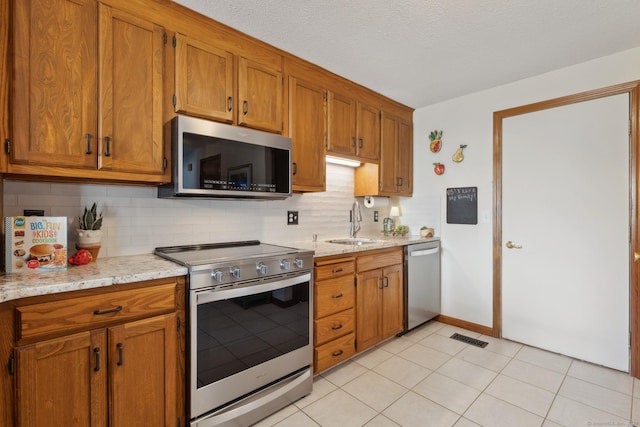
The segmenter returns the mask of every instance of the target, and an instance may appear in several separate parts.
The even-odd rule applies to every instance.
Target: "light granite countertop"
[[[0,303],[26,297],[58,293],[163,278],[187,275],[187,268],[152,254],[130,256],[101,258],[95,262],[81,266],[69,266],[66,270],[43,273],[34,272],[23,274],[0,274]],[[375,237],[359,236],[359,237],[375,239],[376,243],[371,243],[359,245],[327,243],[325,238],[316,242],[308,241],[276,242],[271,241],[266,243],[314,251],[316,257],[333,256],[431,241],[439,240],[439,238],[422,238],[418,236],[394,237]]]
[[[65,270],[43,273],[34,272],[21,274],[0,274],[0,303],[25,297],[102,287],[113,285],[170,277],[183,276],[187,274],[187,268],[152,254],[104,258],[98,258],[95,262],[80,266],[70,266]]]
[[[334,238],[327,238],[319,239],[315,242],[311,241],[273,242],[267,242],[286,246],[309,250],[313,250],[316,258],[321,257],[339,255],[393,247],[439,240],[439,237],[427,238],[412,235],[403,237],[383,236],[371,236],[359,235],[358,238],[371,239],[377,242],[358,245],[329,243],[328,241]]]

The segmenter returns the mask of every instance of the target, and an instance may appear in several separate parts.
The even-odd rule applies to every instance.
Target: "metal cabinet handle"
[[[106,148],[104,156],[108,157],[111,155],[110,150],[110,143],[111,139],[109,136],[105,136],[105,140]]]
[[[95,315],[102,315],[111,313],[115,313],[120,311],[124,308],[120,305],[112,309],[104,310],[94,310],[93,313]]]
[[[332,355],[333,357],[337,357],[343,354],[344,352],[341,348],[340,350],[333,352]]]
[[[356,147],[356,138],[354,135],[352,138],[352,147]]]
[[[331,270],[333,274],[334,273],[338,273],[343,271],[343,268],[336,268],[338,269],[333,269]]]
[[[121,343],[117,343],[118,354],[119,358],[117,364],[118,366],[122,366],[123,362],[123,344]]]
[[[247,115],[248,111],[248,102],[249,101],[245,100],[243,102],[243,115]]]
[[[382,277],[380,278],[379,279],[379,284],[378,288],[381,289],[383,289],[384,285],[384,278]]]
[[[336,295],[332,295],[331,298],[334,299],[338,299],[343,297],[343,293],[340,293]]]
[[[229,96],[227,101],[228,103],[228,107],[227,105],[228,111],[232,111],[233,102],[233,98],[230,96]]]
[[[359,148],[363,148],[363,138],[360,138],[359,141]]]
[[[297,173],[297,163],[295,162],[293,162],[292,167],[292,175],[296,175]]]
[[[336,330],[342,329],[343,327],[343,326],[341,323],[337,325],[334,325],[330,328],[335,331]]]
[[[94,371],[96,372],[100,371],[100,349],[98,348],[94,348],[95,362],[95,366]]]
[[[389,280],[388,276],[386,276],[383,278],[384,282],[384,287],[388,287],[389,285]]]
[[[88,154],[92,154],[91,147],[91,134],[87,133],[85,136],[86,140],[86,149],[85,154],[90,155]]]

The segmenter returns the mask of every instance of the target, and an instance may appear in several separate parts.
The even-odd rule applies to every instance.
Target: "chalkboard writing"
[[[447,188],[447,223],[452,224],[477,224],[477,187],[462,187],[458,188]]]

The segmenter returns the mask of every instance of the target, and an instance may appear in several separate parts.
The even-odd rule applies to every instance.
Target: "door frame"
[[[635,261],[634,254],[640,254],[639,208],[638,210],[640,180],[640,80],[630,82],[534,103],[494,112],[493,117],[493,309],[493,337],[502,337],[502,143],[502,125],[504,119],[515,116],[586,101],[622,94],[629,94],[630,127],[629,146],[629,197],[630,203],[629,257],[630,275],[629,298],[630,355],[629,374],[640,379],[640,266]]]

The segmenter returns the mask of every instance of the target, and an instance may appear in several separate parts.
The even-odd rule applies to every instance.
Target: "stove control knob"
[[[230,273],[232,277],[239,279],[241,275],[240,270],[240,268],[236,266],[234,266],[230,268]]]
[[[289,270],[291,266],[290,263],[290,261],[286,259],[282,259],[280,265],[283,270]]]
[[[222,281],[224,273],[219,269],[217,269],[211,272],[212,279],[218,282]]]
[[[256,266],[258,273],[263,274],[267,274],[268,270],[267,266],[265,263],[261,262],[259,262]]]
[[[295,258],[294,261],[294,265],[298,268],[302,268],[303,266],[303,260],[299,258]]]

